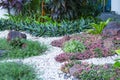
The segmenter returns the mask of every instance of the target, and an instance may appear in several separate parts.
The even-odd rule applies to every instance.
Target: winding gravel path
[[[60,48],[54,47],[50,45],[51,41],[56,40],[54,39],[59,39],[60,37],[43,38],[41,37],[34,37],[28,34],[27,33],[28,39],[29,39],[37,41],[44,43],[49,46],[49,50],[45,52],[45,54],[40,56],[36,56],[24,59],[20,59],[8,60],[6,61],[14,61],[21,62],[26,64],[33,65],[35,67],[36,71],[37,75],[38,73],[39,80],[75,80],[77,79],[73,79],[72,77],[69,77],[69,74],[67,77],[65,76],[64,75],[60,70],[60,68],[61,64],[55,61],[54,58],[54,57],[62,52],[63,52]],[[114,63],[114,59],[118,56],[111,56],[113,57],[101,58],[94,58],[86,60],[82,60],[90,63],[98,64],[113,63]],[[7,13],[7,11],[3,9],[2,10],[0,6],[0,18],[7,18],[7,17],[3,15]],[[6,38],[8,33],[8,30],[4,31],[1,31],[0,34],[0,38]],[[43,79],[40,79],[41,78]]]
[[[27,39],[28,39],[41,42],[45,44],[49,47],[49,50],[45,52],[46,53],[40,56],[36,56],[28,58],[23,59],[7,60],[8,61],[17,61],[22,62],[26,64],[33,65],[34,68],[35,66],[36,72],[38,75],[39,80],[77,80],[72,78],[74,77],[70,77],[68,76],[69,77],[64,76],[64,75],[60,70],[61,63],[56,62],[54,59],[55,56],[63,52],[60,48],[51,46],[50,44],[53,40],[61,38],[62,37],[54,37],[46,38],[38,37],[34,37],[28,34],[27,35]],[[115,54],[115,56],[104,58],[95,58],[84,60],[81,61],[85,61],[90,63],[99,64],[111,63],[114,63],[114,59],[118,57]],[[8,33],[8,30],[0,32],[0,38],[6,38]],[[40,79],[41,78],[43,79]]]

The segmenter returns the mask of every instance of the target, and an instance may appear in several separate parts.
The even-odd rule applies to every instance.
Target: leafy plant
[[[71,60],[82,60],[91,58],[95,58],[98,57],[96,58],[111,56],[115,55],[115,52],[112,51],[115,49],[115,46],[112,46],[112,48],[107,46],[107,48],[105,43],[106,39],[105,41],[101,36],[86,34],[87,33],[81,33],[83,34],[73,35],[69,37],[71,38],[65,41],[64,40],[65,40],[63,36],[63,38],[56,41],[56,45],[57,43],[60,44],[64,44],[63,49],[65,52],[66,53],[62,54],[62,58],[60,55],[57,55],[55,59],[56,59],[56,61],[60,62],[67,61],[68,59],[69,58]],[[80,50],[82,49],[80,48],[81,46],[79,48],[79,43],[73,43],[72,40],[77,40],[79,42],[80,40],[85,47],[85,49],[82,53],[77,50],[81,49]],[[74,55],[70,55],[70,58],[67,54],[66,56],[67,53],[71,53]],[[65,46],[65,42],[67,43],[67,46]],[[66,59],[64,58],[68,58]],[[73,54],[74,53],[76,54]]]
[[[120,68],[120,58],[119,58],[115,60],[116,62],[115,61],[114,65],[116,68]],[[115,51],[119,56],[120,54],[120,48],[119,50],[115,50]]]
[[[68,20],[79,18],[81,16],[86,16],[84,17],[89,16],[94,16],[98,15],[100,10],[102,9],[99,8],[98,10],[98,6],[99,2],[98,0],[93,1],[89,0],[68,0],[70,1],[66,0],[49,0],[48,5],[49,9],[48,7],[49,11],[48,9],[49,12],[50,10],[51,16],[54,20],[58,20],[59,21],[63,19],[70,19]]]
[[[94,19],[90,18],[83,18],[73,21],[64,21],[66,20],[59,22],[61,23],[55,22],[57,21],[52,21],[48,18],[46,19],[45,17],[44,19],[48,20],[48,22],[43,22],[45,23],[34,21],[36,20],[29,20],[32,18],[27,18],[25,17],[26,19],[23,18],[23,20],[18,17],[16,17],[12,16],[12,20],[11,18],[6,20],[2,19],[0,21],[0,30],[19,30],[26,31],[26,32],[31,34],[35,36],[60,36],[69,34],[78,33],[86,29],[87,29],[91,28],[89,27],[89,23],[94,22]]]
[[[36,41],[25,40],[24,43],[25,41],[25,47],[21,48],[22,47],[19,47],[15,46],[17,47],[10,45],[9,44],[5,39],[0,39],[1,44],[0,42],[0,48],[1,50],[5,50],[7,52],[2,54],[4,55],[1,56],[1,59],[8,58],[22,58],[34,56],[39,55],[46,51],[47,49],[46,45],[40,43]]]
[[[9,62],[3,62],[5,63],[0,63],[0,80],[37,80],[36,74],[33,68],[32,67],[21,63]]]
[[[9,42],[10,45],[14,47],[25,48],[26,46],[25,47],[26,43],[25,45],[25,39],[16,38],[10,41]]]
[[[77,78],[77,79],[84,80],[102,80],[100,79],[105,80],[119,80],[120,76],[119,78],[119,74],[116,74],[116,70],[114,68],[112,64],[108,64],[100,65],[89,64],[85,62],[79,62],[75,63],[75,61],[72,61],[68,62],[64,64],[63,64],[61,68],[63,69],[60,69],[64,72],[69,74]],[[72,73],[72,68],[74,70],[74,67],[76,71],[74,71]],[[69,71],[66,71],[67,70]]]
[[[63,47],[63,50],[68,53],[76,53],[81,52],[81,53],[85,51],[86,48],[82,42],[75,40],[71,40],[67,42],[66,42]]]
[[[99,24],[93,23],[89,24],[93,27],[93,29],[89,29],[88,32],[88,33],[97,34],[101,34],[103,30],[109,22],[111,20],[110,17],[107,21],[98,23]]]

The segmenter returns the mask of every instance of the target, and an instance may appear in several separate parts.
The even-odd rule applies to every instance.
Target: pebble
[[[38,37],[31,36],[30,34],[27,34],[27,38],[31,40],[35,40],[43,43],[49,46],[49,50],[45,52],[46,53],[40,56],[35,56],[23,59],[18,59],[8,60],[6,61],[12,61],[21,62],[25,64],[31,65],[35,68],[37,76],[38,76],[38,80],[77,80],[79,79],[75,78],[69,74],[62,73],[60,70],[60,68],[62,64],[55,61],[54,57],[59,54],[63,52],[61,49],[62,48],[54,47],[50,45],[51,41],[62,38],[60,37],[50,37],[46,38]],[[114,63],[114,59],[118,58],[117,57],[116,54],[115,56],[104,58],[95,58],[84,60],[81,61],[86,62],[87,62],[95,64],[101,64],[110,63]],[[8,32],[7,30],[0,32],[0,38],[6,38],[6,36]],[[1,61],[3,62],[7,60],[5,60]]]

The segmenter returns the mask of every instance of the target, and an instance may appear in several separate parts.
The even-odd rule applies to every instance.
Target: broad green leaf
[[[120,54],[120,48],[119,50],[115,50],[116,53],[119,54]]]

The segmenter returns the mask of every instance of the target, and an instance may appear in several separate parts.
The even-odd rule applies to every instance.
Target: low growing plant
[[[2,19],[0,21],[0,30],[21,30],[31,34],[35,36],[61,36],[69,34],[78,33],[79,33],[86,29],[89,29],[89,23],[95,22],[94,21],[94,20],[87,18],[89,19],[85,19],[83,18],[73,21],[62,21],[59,23],[55,21],[55,22],[50,21],[42,23],[41,21],[39,24],[39,22],[32,20],[34,21],[30,21],[29,17],[28,19],[26,19],[22,20],[16,17],[14,20],[14,18],[12,19],[6,19],[8,20]]]
[[[80,80],[119,80],[120,78],[118,75],[117,73],[116,75],[116,70],[114,68],[112,64],[108,64],[100,65],[89,64],[85,62],[79,62],[75,63],[75,61],[71,61],[71,62],[66,63],[62,65],[61,70],[66,73],[67,73],[75,77]],[[77,72],[73,71],[72,73],[72,68],[74,70],[75,69],[76,71]]]
[[[24,39],[16,38],[14,39],[10,41],[9,40],[9,44],[13,47],[25,48],[27,45],[25,42],[27,40]]]
[[[1,62],[0,65],[0,80],[37,80],[36,74],[33,68],[32,67],[21,63],[9,62]]]
[[[66,42],[63,47],[63,50],[68,53],[76,53],[80,52],[80,53],[84,52],[86,48],[84,44],[82,42],[75,40],[71,40],[67,42]]]
[[[2,54],[1,59],[6,58],[22,58],[34,56],[39,55],[46,51],[47,49],[46,45],[40,43],[36,41],[34,41],[26,40],[25,43],[26,46],[21,48],[22,47],[14,46],[10,45],[7,41],[6,39],[0,39],[1,44],[0,42],[0,48],[1,50],[5,50],[6,52]]]

